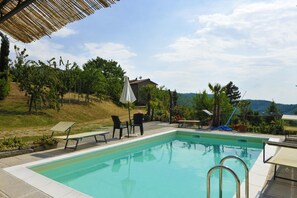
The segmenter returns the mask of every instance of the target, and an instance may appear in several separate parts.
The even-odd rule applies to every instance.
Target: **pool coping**
[[[85,198],[90,196],[79,191],[71,188],[67,186],[44,176],[33,171],[28,168],[29,167],[53,161],[76,156],[85,154],[106,149],[128,144],[151,138],[173,133],[173,132],[180,131],[194,133],[201,133],[210,134],[206,131],[199,131],[188,129],[174,129],[168,131],[139,138],[115,144],[98,147],[91,148],[84,150],[76,152],[53,157],[10,167],[2,169],[34,187],[47,194],[54,197],[78,197]],[[250,197],[259,197],[264,186],[266,182],[268,174],[270,170],[271,164],[264,164],[262,158],[263,154],[263,150],[259,155],[257,159],[249,173],[250,183],[249,181],[249,186]],[[274,154],[277,148],[267,145],[265,151],[266,149],[266,155],[269,156]],[[243,135],[236,133],[235,135],[233,132],[232,136],[244,137],[253,138],[261,138],[256,136],[249,136]],[[245,187],[243,182],[241,185],[241,192],[245,192]],[[279,138],[271,138],[268,140],[275,141],[279,141]],[[230,136],[230,134],[223,134],[221,133],[217,135]],[[218,134],[216,133],[210,133],[213,134]],[[245,193],[241,193],[242,195]]]

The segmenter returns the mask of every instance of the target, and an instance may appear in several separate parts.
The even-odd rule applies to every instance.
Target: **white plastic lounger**
[[[204,109],[205,110],[201,110],[210,116],[212,116],[214,114],[209,111]]]
[[[297,182],[297,180],[295,180],[279,176],[276,175],[276,173],[277,165],[281,165],[290,167],[295,168],[297,168],[297,144],[292,143],[282,142],[265,141],[264,143],[263,152],[263,162],[266,163],[274,164],[275,165],[274,174],[274,179],[277,178],[279,178]],[[267,159],[265,159],[265,144],[275,146],[281,147],[279,149],[274,156],[272,156]]]
[[[179,128],[182,127],[186,127],[188,124],[193,125],[195,124],[199,127],[197,128],[201,128],[201,121],[199,120],[178,120],[178,126]]]
[[[88,132],[70,135],[70,133],[72,126],[76,123],[72,122],[60,122],[52,128],[51,127],[52,135],[53,137],[54,132],[67,132],[67,135],[61,136],[54,136],[55,139],[61,139],[66,140],[65,146],[64,149],[72,149],[76,150],[77,146],[78,146],[78,142],[84,138],[90,137],[94,137],[96,142],[99,142],[96,136],[103,136],[105,143],[107,143],[107,140],[105,135],[109,133],[110,132],[104,131],[98,131]],[[69,139],[70,140],[72,140],[76,141],[76,142],[75,146],[68,146]]]

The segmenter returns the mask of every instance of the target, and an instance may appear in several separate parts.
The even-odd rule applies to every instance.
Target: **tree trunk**
[[[154,115],[154,108],[152,108],[151,116],[150,120],[153,121]]]
[[[170,90],[168,90],[169,92],[169,98],[170,96],[169,105],[169,122],[171,125],[172,121],[172,114],[173,102],[172,95]]]
[[[151,107],[150,103],[151,97],[150,93],[148,93],[147,100],[147,113],[150,119],[151,119]]]
[[[33,111],[32,110],[32,108],[34,96],[32,93],[30,98],[29,105],[29,112]]]
[[[60,103],[62,107],[63,105],[63,95],[65,94],[61,93],[60,96]]]

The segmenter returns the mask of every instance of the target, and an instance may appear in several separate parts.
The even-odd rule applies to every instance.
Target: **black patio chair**
[[[131,124],[131,132],[132,130],[132,126],[133,128],[133,133],[135,133],[135,126],[139,126],[140,128],[141,135],[143,135],[144,131],[143,126],[143,114],[141,113],[136,113],[138,114],[134,114],[133,117],[133,122]]]
[[[113,115],[112,117],[111,115],[114,124],[113,129],[113,136],[112,136],[114,139],[115,130],[118,129],[120,130],[119,139],[121,139],[123,131],[123,129],[127,128],[128,138],[129,136],[129,131],[128,122],[129,121],[121,122],[118,116]]]

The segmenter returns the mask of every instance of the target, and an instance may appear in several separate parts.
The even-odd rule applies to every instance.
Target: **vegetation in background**
[[[45,147],[57,145],[58,141],[57,139],[53,139],[55,138],[48,136],[44,135],[40,137],[38,137],[35,141],[34,140],[32,144],[35,146],[40,146]]]
[[[241,97],[241,92],[240,92],[238,87],[234,85],[232,81],[230,81],[225,87],[225,92],[227,97],[228,97],[230,104],[234,106],[238,104],[239,100]]]
[[[85,87],[86,90],[91,83],[92,87],[92,91],[88,90],[87,93],[91,93],[94,94],[94,93],[99,97],[103,95],[108,95],[112,101],[117,102],[118,102],[120,98],[120,94],[122,90],[123,83],[125,72],[116,61],[108,61],[98,57],[95,59],[89,60],[83,67],[84,71],[86,71],[85,77],[83,79],[87,80],[88,81],[84,83]],[[92,78],[94,79],[86,79],[87,76]]]
[[[9,80],[8,76],[9,72],[9,57],[8,59],[9,53],[9,41],[7,37],[8,36],[6,36],[0,32],[1,41],[0,56],[0,100],[3,100],[9,93]]]
[[[111,99],[113,101],[118,103],[123,83],[124,71],[116,61],[108,61],[98,57],[89,61],[83,65],[82,69],[75,63],[71,64],[68,60],[65,65],[61,57],[58,65],[54,58],[46,62],[27,60],[28,56],[26,53],[26,49],[21,50],[15,46],[16,55],[16,59],[13,63],[12,72],[13,79],[18,83],[21,90],[25,92],[28,97],[28,108],[30,113],[33,109],[36,111],[45,108],[50,108],[58,110],[63,103],[64,95],[71,92],[78,95],[77,99],[80,103],[80,98],[84,96],[86,104],[90,102],[90,96],[95,95],[100,100],[107,98]],[[60,69],[61,65],[65,68],[64,70]]]
[[[205,112],[201,111],[204,110],[212,111],[213,107],[213,98],[208,95],[206,91],[207,90],[205,90],[200,93],[196,94],[193,99],[194,118],[200,120],[205,120],[209,118],[209,114],[208,116]]]
[[[250,105],[252,110],[258,112],[260,113],[258,114],[263,114],[266,110],[269,105],[270,105],[271,101],[261,100],[253,100],[247,99],[244,101],[250,101],[251,103]],[[179,106],[183,106],[192,108],[193,106],[193,105],[192,101],[196,94],[194,93],[178,93],[178,100],[177,102]],[[297,115],[297,104],[282,104],[276,103],[277,107],[278,108],[280,113],[285,114],[293,115]],[[212,94],[208,94],[210,98],[211,96],[212,98]]]
[[[219,84],[218,83],[214,85],[213,85],[209,83],[208,86],[212,93],[214,94],[213,99],[213,111],[212,126],[216,127],[220,125],[221,117],[221,106],[222,98],[225,93],[225,87],[223,87]]]
[[[281,119],[277,104],[273,101],[266,107],[265,114],[257,112],[252,110],[251,106],[252,100],[243,100],[239,102],[240,94],[239,89],[231,82],[226,85],[227,86],[222,86],[218,84],[209,86],[212,91],[213,89],[213,95],[207,93],[206,90],[200,93],[194,95],[192,94],[186,94],[186,98],[192,98],[192,106],[184,105],[178,105],[177,112],[180,116],[178,117],[181,119],[197,119],[202,121],[202,123],[206,124],[204,121],[208,120],[209,116],[201,110],[205,110],[204,109],[215,112],[217,111],[217,114],[213,116],[213,120],[218,117],[213,126],[223,125],[227,122],[231,115],[234,110],[235,114],[231,117],[231,122],[227,125],[235,130],[240,131],[258,132],[278,134],[283,134],[284,130],[284,123]],[[229,87],[228,94],[227,93],[227,87]],[[183,93],[178,96],[183,96]],[[182,101],[179,97],[179,102]],[[218,122],[217,120],[221,120]]]
[[[0,149],[1,151],[5,150],[20,149],[24,148],[26,145],[26,143],[22,141],[22,139],[20,138],[15,137],[11,138],[4,138],[4,139],[0,141]]]
[[[63,120],[69,120],[87,123],[89,128],[80,129],[78,130],[86,131],[93,127],[93,123],[101,119],[106,123],[111,123],[110,115],[113,114],[127,115],[126,109],[117,109],[110,103],[103,100],[110,99],[116,103],[119,103],[119,99],[122,88],[125,71],[114,61],[108,61],[98,57],[95,59],[90,60],[81,67],[75,63],[64,62],[61,57],[58,63],[53,59],[46,62],[27,60],[28,56],[25,49],[21,50],[15,46],[17,56],[12,65],[11,72],[12,78],[19,86],[24,91],[22,100],[16,101],[12,101],[8,100],[0,103],[0,125],[6,126],[2,128],[49,126]],[[205,109],[213,112],[213,126],[218,126],[226,123],[235,107],[239,104],[239,109],[233,117],[230,126],[245,126],[249,131],[256,132],[275,133],[277,134],[283,132],[283,122],[279,118],[279,106],[273,101],[264,111],[268,114],[264,116],[260,113],[251,109],[252,103],[247,100],[239,102],[240,96],[239,88],[232,83],[234,82],[229,82],[226,86],[208,84],[212,94],[208,94],[205,89],[202,93],[194,94],[188,94],[186,100],[183,94],[178,94],[176,91],[172,92],[172,105],[170,108],[170,95],[168,91],[164,86],[158,87],[154,85],[148,85],[140,90],[141,94],[145,97],[147,104],[146,108],[147,112],[145,116],[146,120],[152,120],[169,121],[169,112],[171,108],[175,122],[180,119],[193,119],[206,120],[209,116],[201,111]],[[26,105],[24,98],[29,100],[27,104],[30,112],[36,110],[32,113],[25,112],[24,108]],[[39,141],[47,142],[47,138],[44,135]],[[6,104],[14,104],[12,108]],[[30,136],[29,132],[23,136]],[[11,124],[6,121],[11,119]],[[61,112],[54,111],[61,109]],[[185,105],[180,101],[184,101]],[[99,126],[97,122],[95,126]]]
[[[157,87],[154,85],[148,84],[140,89],[140,95],[145,96],[144,101],[146,101],[146,104],[147,112],[145,116],[145,119],[150,121],[155,120],[169,121],[169,118],[170,96],[167,89],[163,86],[159,87]]]

